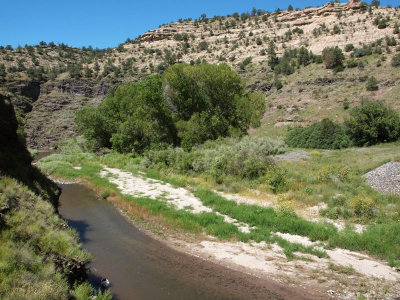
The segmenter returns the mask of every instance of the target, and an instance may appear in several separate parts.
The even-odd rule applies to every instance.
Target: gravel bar
[[[373,188],[383,193],[390,194],[395,194],[400,196],[400,162],[389,162],[363,175],[369,185]]]

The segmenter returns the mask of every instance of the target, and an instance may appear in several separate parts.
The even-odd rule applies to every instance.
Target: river
[[[217,299],[315,299],[300,289],[291,289],[272,281],[262,279],[218,265],[200,258],[176,251],[165,244],[147,235],[138,229],[107,201],[99,199],[91,190],[81,184],[63,184],[61,197],[59,211],[62,217],[67,220],[68,224],[78,232],[83,248],[90,252],[93,257],[89,279],[92,285],[98,286],[102,276],[109,279],[111,283],[110,291],[115,299]]]

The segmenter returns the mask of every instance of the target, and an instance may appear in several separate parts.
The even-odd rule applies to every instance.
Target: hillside
[[[0,138],[0,259],[1,263],[0,274],[0,299],[64,299],[79,298],[83,290],[87,290],[88,298],[92,291],[87,281],[87,272],[86,265],[90,260],[90,254],[82,250],[75,232],[70,229],[65,220],[61,219],[57,213],[60,190],[55,183],[50,180],[32,164],[32,157],[24,145],[23,138],[19,133],[18,126],[13,107],[8,99],[0,96],[0,127],[2,134]],[[109,299],[109,296],[101,294],[104,299]]]
[[[114,49],[98,50],[91,47],[81,49],[43,42],[39,45],[15,48],[3,47],[0,51],[0,91],[10,97],[21,117],[25,119],[25,129],[29,146],[37,149],[50,147],[53,143],[76,134],[73,122],[73,112],[86,104],[96,105],[104,100],[106,94],[124,82],[137,81],[150,74],[163,71],[169,66],[177,62],[195,64],[203,62],[228,64],[238,72],[246,82],[249,90],[260,90],[267,98],[267,110],[264,120],[264,127],[277,131],[269,125],[283,126],[298,123],[308,123],[317,121],[328,114],[340,121],[346,114],[341,107],[346,98],[351,105],[364,96],[384,98],[398,108],[395,97],[399,78],[396,69],[390,66],[391,58],[397,52],[399,10],[394,8],[369,6],[362,2],[351,0],[347,4],[329,3],[321,7],[301,10],[268,12],[261,10],[221,17],[188,19],[161,26],[144,34],[133,40],[128,40]],[[277,56],[281,58],[286,50],[304,47],[315,55],[320,55],[326,47],[338,46],[344,50],[349,43],[356,49],[345,52],[349,65],[344,71],[335,74],[321,64],[312,63],[306,66],[293,65],[297,72],[290,75],[276,75],[268,64],[271,48],[273,42]],[[365,82],[371,74],[378,79],[380,89],[372,95],[365,91]],[[277,79],[283,83],[283,88],[279,90],[273,85]],[[371,49],[364,57],[363,49]]]

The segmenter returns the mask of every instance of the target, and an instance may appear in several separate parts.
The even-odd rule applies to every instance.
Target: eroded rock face
[[[48,201],[57,209],[58,203],[58,199],[60,192],[57,186],[43,175],[40,171],[31,165],[32,158],[25,146],[23,139],[18,133],[18,123],[16,117],[14,108],[11,103],[10,98],[0,94],[0,176],[8,176],[16,179],[28,187],[28,188]]]
[[[177,31],[176,29],[162,28],[164,29],[158,29],[150,31],[139,37],[140,41],[145,42],[150,42],[162,40],[167,39],[165,38],[170,37],[174,34],[178,32]]]
[[[13,105],[22,112],[25,117],[25,129],[27,144],[30,147],[36,149],[49,149],[56,142],[66,138],[72,137],[77,135],[74,126],[74,115],[76,110],[86,105],[97,105],[104,100],[109,91],[118,85],[103,81],[68,79],[70,80],[51,81],[41,85],[26,84],[25,88],[18,86],[13,90],[14,94],[11,98]],[[40,92],[36,94],[26,87],[35,86]],[[29,94],[33,98],[28,98]],[[29,93],[23,92],[29,90]]]
[[[321,7],[311,8],[307,8],[301,11],[287,12],[282,13],[279,19],[280,22],[287,22],[294,21],[298,20],[294,25],[295,26],[301,26],[310,24],[313,22],[310,20],[300,20],[298,19],[305,18],[309,18],[313,16],[324,16],[324,17],[342,12],[359,10],[361,7],[361,0],[349,0],[349,2],[344,4],[345,3],[339,3],[329,2]]]

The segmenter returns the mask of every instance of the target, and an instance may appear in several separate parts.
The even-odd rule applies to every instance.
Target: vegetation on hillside
[[[356,107],[351,110],[349,119],[347,119],[344,125],[334,123],[329,119],[325,119],[320,122],[315,123],[306,127],[296,127],[289,129],[285,142],[291,147],[326,149],[339,149],[349,147],[353,145],[362,146],[374,145],[380,143],[393,142],[400,138],[400,114],[391,107],[386,105],[382,102],[374,101],[367,101]]]

